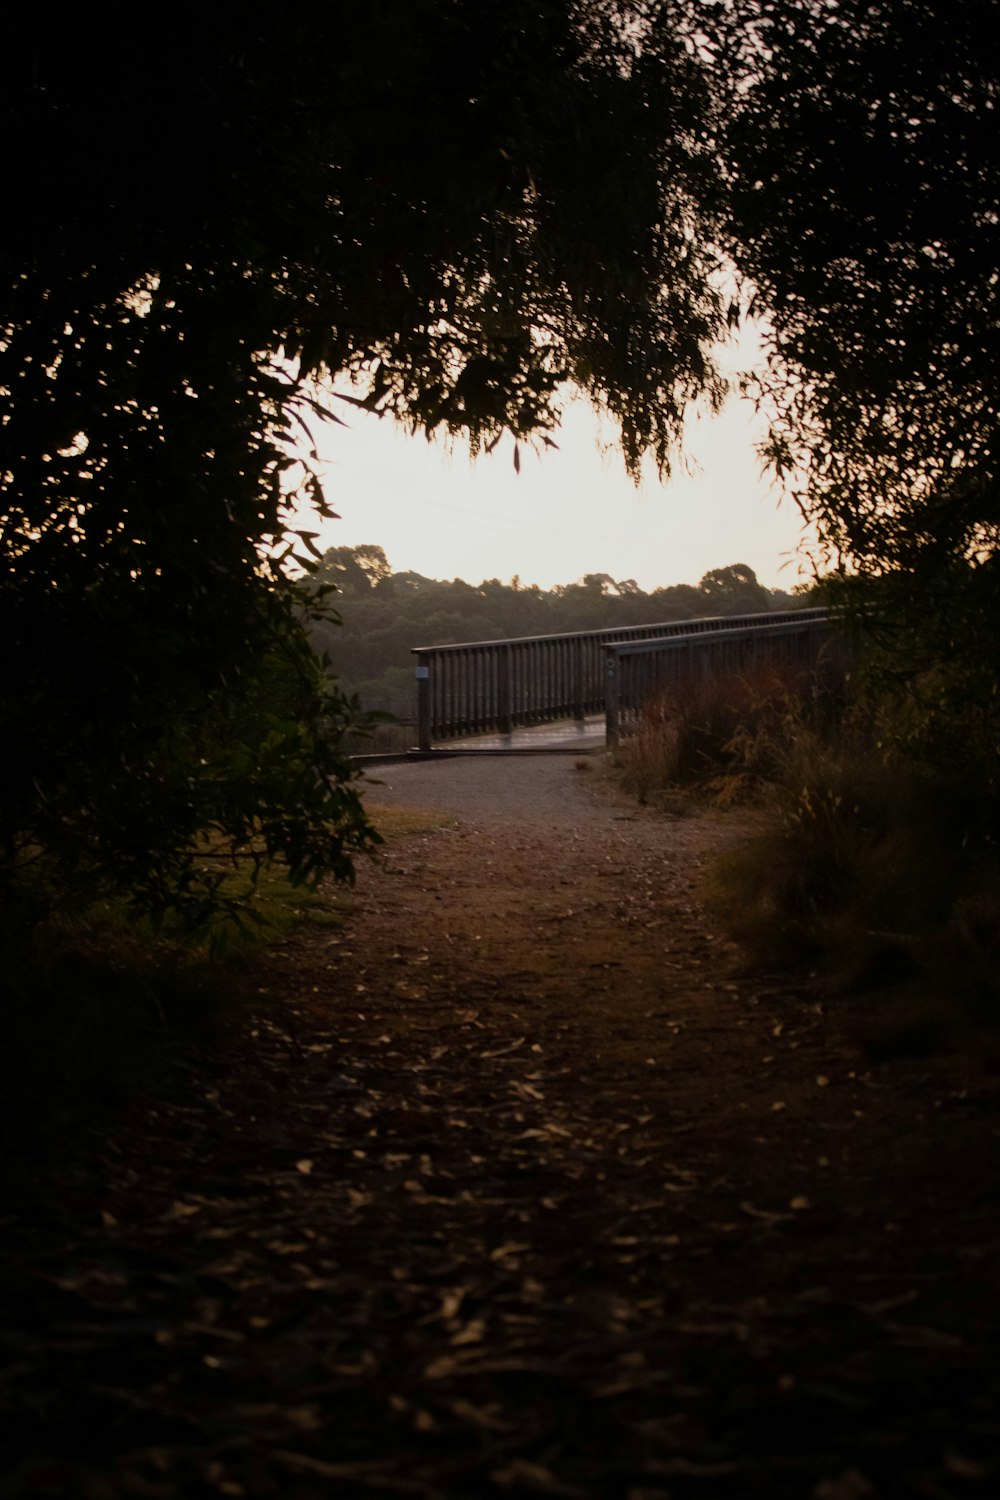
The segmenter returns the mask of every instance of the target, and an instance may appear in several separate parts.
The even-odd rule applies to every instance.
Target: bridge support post
[[[499,734],[512,734],[513,726],[512,697],[512,654],[510,645],[506,644],[498,651],[497,666],[497,727]]]
[[[619,738],[619,715],[620,701],[619,678],[619,659],[614,647],[605,648],[605,700],[606,742],[607,748],[612,750],[617,747]]]
[[[586,694],[584,678],[584,640],[578,636],[572,641],[572,685],[573,715],[575,720],[582,723],[586,716],[586,708],[585,704]]]
[[[417,696],[417,713],[418,747],[421,751],[429,751],[431,747],[431,693],[430,668],[419,656],[415,672]]]

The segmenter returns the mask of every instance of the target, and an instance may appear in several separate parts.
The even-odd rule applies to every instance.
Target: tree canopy
[[[998,394],[996,378],[1000,342],[1000,158],[995,145],[1000,94],[992,8],[975,0],[888,0],[881,5],[760,0],[740,7],[740,96],[723,143],[730,193],[727,243],[762,316],[771,358],[757,390],[774,419],[768,458],[787,479],[834,556],[844,564],[887,638],[882,684],[922,695],[940,730],[950,721],[958,743],[976,743],[994,763],[1000,736],[993,642],[1000,617],[1000,506],[997,464]]]
[[[990,8],[974,1],[905,0],[874,6],[849,0],[833,5],[794,0],[750,6],[755,44],[745,60],[747,87],[723,145],[731,184],[730,243],[738,265],[752,283],[772,355],[769,395],[788,445],[774,460],[803,469],[806,504],[834,542],[856,560],[881,559],[898,539],[890,524],[894,513],[904,522],[934,494],[952,490],[959,469],[962,491],[985,484],[997,419],[996,369],[1000,331],[1000,165],[995,147],[998,80]]]
[[[428,431],[466,432],[474,444],[549,433],[568,379],[619,420],[626,463],[635,470],[646,449],[666,468],[690,397],[719,392],[708,351],[720,324],[720,300],[710,281],[714,188],[704,68],[666,25],[639,51],[617,5],[556,0],[380,0],[293,12],[277,28],[265,14],[225,5],[200,10],[196,32],[80,11],[52,38],[30,14],[9,32],[2,107],[8,140],[30,140],[31,152],[5,154],[2,186],[8,227],[0,267],[0,468],[4,489],[0,624],[14,667],[0,778],[0,835],[8,874],[47,850],[65,869],[120,881],[144,907],[211,905],[217,882],[194,874],[196,842],[206,830],[233,852],[263,845],[302,874],[350,870],[349,853],[370,838],[334,733],[351,707],[326,685],[308,649],[288,548],[305,557],[311,538],[287,535],[296,482],[321,492],[290,451],[311,418],[310,376],[349,379],[347,398]]]

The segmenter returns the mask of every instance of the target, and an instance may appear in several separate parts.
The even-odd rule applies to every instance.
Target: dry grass
[[[688,687],[653,705],[636,736],[622,747],[620,761],[623,784],[643,800],[666,801],[680,787],[716,802],[740,802],[754,809],[754,829],[715,866],[707,880],[709,898],[754,968],[771,970],[804,964],[820,969],[837,990],[908,997],[907,1010],[937,1016],[944,1004],[951,1025],[1000,1021],[1000,863],[997,844],[990,835],[998,814],[975,789],[885,749],[870,719],[828,691],[819,696],[804,682],[773,673]]]
[[[386,843],[390,844],[399,839],[429,833],[453,822],[447,815],[422,809],[390,804],[378,803],[376,790],[373,796],[366,799],[366,811],[372,822]]]
[[[647,706],[636,732],[621,744],[617,757],[624,787],[644,802],[678,786],[696,789],[722,802],[749,801],[777,774],[788,742],[804,728],[822,723],[834,714],[840,689],[835,685],[819,687],[812,675],[761,665],[749,672],[678,683]]]

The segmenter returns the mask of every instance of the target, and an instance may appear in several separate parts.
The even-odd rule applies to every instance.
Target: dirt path
[[[261,966],[247,1033],[196,1066],[182,1088],[136,1106],[127,1134],[103,1147],[98,1171],[67,1185],[44,1224],[7,1223],[17,1247],[0,1435],[19,1456],[0,1494],[164,1497],[361,1495],[618,1497],[761,1496],[827,1500],[996,1494],[1000,1451],[1000,1206],[996,1158],[1000,1116],[994,1082],[967,1060],[869,1064],[818,996],[788,982],[733,979],[734,957],[697,902],[700,869],[733,833],[724,821],[667,819],[616,798],[598,772],[558,757],[386,767],[376,801],[437,811],[443,826],[395,843],[380,868],[364,871],[347,925],[290,940]]]

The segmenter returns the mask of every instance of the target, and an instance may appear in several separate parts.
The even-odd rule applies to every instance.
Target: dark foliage
[[[296,876],[350,875],[350,853],[371,840],[337,741],[353,707],[318,672],[302,628],[302,593],[286,572],[290,497],[297,484],[319,489],[289,456],[313,405],[303,383],[314,374],[353,376],[353,399],[427,429],[466,430],[476,443],[544,431],[554,423],[559,385],[571,377],[619,420],[629,466],[649,448],[666,468],[688,397],[718,390],[706,353],[719,322],[702,228],[713,197],[702,70],[669,28],[638,57],[613,7],[420,1],[298,11],[279,25],[229,5],[200,10],[195,28],[79,13],[52,39],[34,17],[11,26],[5,43],[4,134],[31,144],[4,157],[5,238],[0,268],[3,527],[0,626],[8,653],[7,710],[0,775],[0,838],[7,875],[43,854],[65,874],[123,885],[145,910],[177,905],[196,918],[220,898],[196,846],[206,832],[230,853],[281,854]]]
[[[777,471],[792,477],[802,507],[855,579],[846,598],[873,621],[878,696],[900,704],[899,735],[940,766],[956,755],[993,781],[1000,734],[994,642],[1000,618],[997,359],[1000,354],[1000,160],[996,149],[998,78],[993,9],[975,0],[898,0],[882,5],[785,0],[740,7],[744,89],[724,143],[732,191],[729,245],[767,320],[771,360],[761,391],[775,417],[768,458]]]

